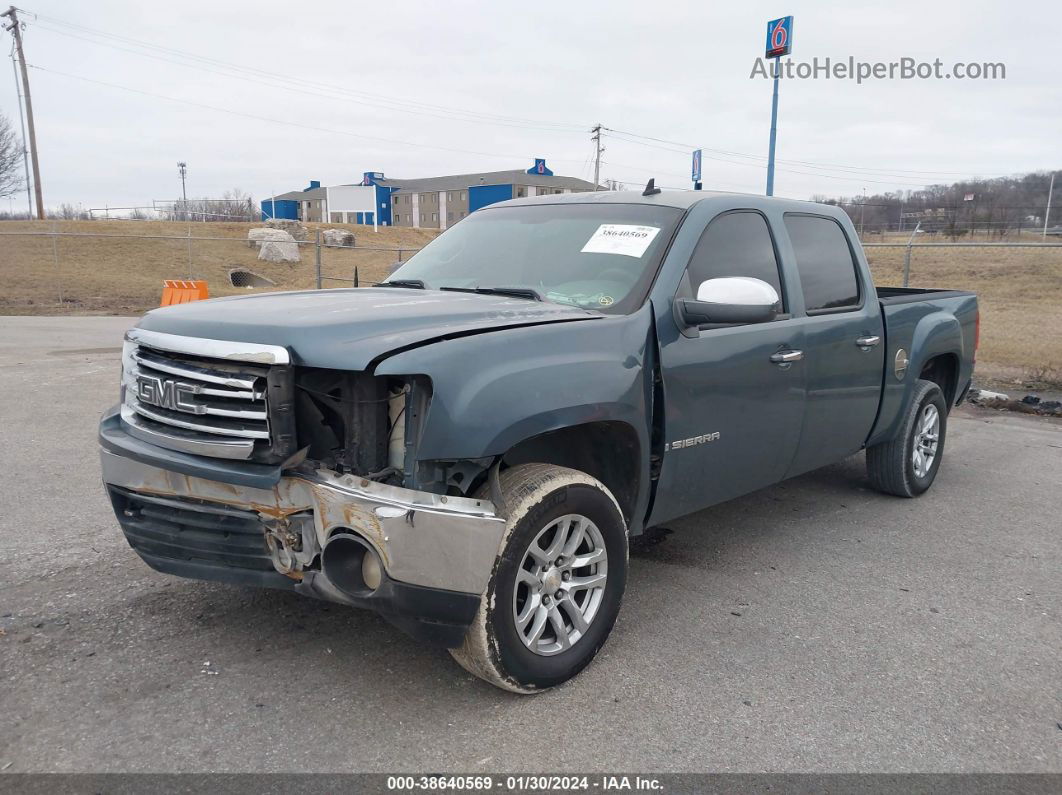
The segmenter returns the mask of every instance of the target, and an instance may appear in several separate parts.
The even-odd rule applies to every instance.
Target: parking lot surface
[[[126,545],[101,489],[95,438],[97,416],[117,398],[121,336],[133,318],[0,318],[0,444],[5,460],[0,480],[0,769],[22,771],[482,771],[1062,771],[1062,423],[963,408],[952,415],[943,466],[930,494],[909,501],[870,491],[861,456],[673,523],[660,543],[633,553],[625,604],[612,637],[595,662],[571,684],[531,698],[499,691],[462,671],[445,651],[419,645],[373,614],[283,593],[177,579],[151,571]]]

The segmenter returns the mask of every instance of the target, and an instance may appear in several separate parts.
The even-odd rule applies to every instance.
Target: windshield
[[[556,204],[487,208],[473,213],[427,245],[391,275],[390,280],[422,281],[425,289],[491,287],[532,289],[545,300],[613,313],[633,312],[643,301],[682,210],[641,204]]]

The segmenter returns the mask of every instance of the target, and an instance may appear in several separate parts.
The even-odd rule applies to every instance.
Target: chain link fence
[[[308,239],[285,244],[297,253],[297,262],[259,260],[260,244],[247,239],[248,224],[212,224],[208,231],[202,225],[139,221],[137,232],[126,231],[130,222],[110,222],[104,230],[101,222],[0,223],[0,314],[139,314],[158,305],[165,279],[201,279],[208,282],[211,297],[267,291],[364,286],[383,280],[394,266],[414,254],[432,235],[414,230],[395,230],[378,235],[358,229],[348,234],[353,243],[327,245],[320,229],[309,229]],[[404,236],[411,238],[408,244],[398,239]]]
[[[326,245],[321,227],[309,229],[305,240],[295,241],[299,262],[260,261],[258,244],[247,239],[250,223],[181,223],[148,221],[74,222],[0,222],[0,314],[139,314],[159,305],[164,279],[205,279],[211,296],[243,295],[267,291],[366,286],[386,279],[390,271],[433,238],[436,231],[391,228],[375,233],[365,227],[349,227],[355,244]],[[1034,383],[1062,384],[1062,241],[1049,237],[1026,242],[950,241],[908,234],[867,239],[864,245],[875,283],[884,286],[941,287],[972,290],[978,294],[982,312],[982,347],[978,357],[978,369],[996,379],[1021,379]]]
[[[1056,389],[1062,387],[1062,242],[1049,237],[1031,242],[930,242],[909,234],[889,242],[866,241],[864,247],[875,285],[962,289],[977,292],[981,316],[981,346],[977,356],[978,376],[993,384],[1019,384],[1032,389]]]

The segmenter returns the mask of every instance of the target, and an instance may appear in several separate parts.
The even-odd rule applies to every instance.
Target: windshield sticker
[[[659,228],[650,226],[615,224],[602,224],[591,237],[581,250],[582,253],[592,253],[613,254],[640,258],[659,232]]]

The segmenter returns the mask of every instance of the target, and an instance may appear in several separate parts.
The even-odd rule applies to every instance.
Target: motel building
[[[311,181],[305,189],[284,193],[261,201],[262,219],[279,218],[311,222],[344,223],[436,229],[445,229],[476,210],[494,203],[514,198],[601,190],[589,182],[578,178],[556,175],[548,168],[544,159],[536,159],[530,169],[408,179],[389,179],[379,172],[365,172],[361,183],[323,187],[319,181]]]

